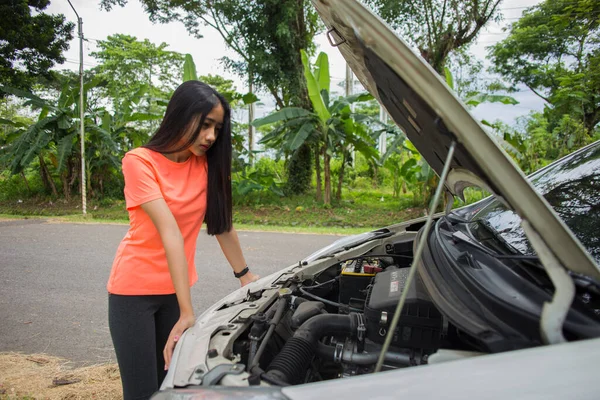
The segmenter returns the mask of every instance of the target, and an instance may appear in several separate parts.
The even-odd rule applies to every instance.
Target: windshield
[[[592,256],[597,264],[600,264],[600,141],[565,158],[537,173],[531,177],[531,181],[536,190],[543,195],[557,213]],[[493,200],[472,218],[483,223],[487,227],[497,232],[501,239],[519,253],[528,255],[535,254],[520,225],[521,219],[516,213],[508,209],[497,200]],[[477,228],[473,232],[476,236]]]

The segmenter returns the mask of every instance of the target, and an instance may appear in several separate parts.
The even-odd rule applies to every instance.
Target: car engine
[[[400,297],[404,292],[412,256],[412,243],[402,243],[400,247],[391,245],[379,256],[372,251],[362,256],[344,259],[321,272],[310,280],[291,282],[287,287],[280,289],[278,299],[265,310],[252,316],[247,333],[239,336],[232,350],[247,368],[250,385],[268,384],[283,386],[354,376],[373,372],[388,332]],[[427,363],[428,357],[442,346],[448,347],[448,324],[433,304],[418,277],[408,288],[405,304],[384,359],[383,370],[408,367]]]

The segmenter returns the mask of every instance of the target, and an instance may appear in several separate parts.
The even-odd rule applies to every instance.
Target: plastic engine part
[[[437,349],[440,345],[443,323],[441,314],[434,306],[418,277],[410,287],[398,325],[394,333],[391,345],[402,348],[425,349]],[[367,337],[374,342],[383,343],[387,334],[388,329],[405,286],[408,273],[408,268],[389,267],[384,271],[377,274],[367,296],[365,311],[367,327]]]

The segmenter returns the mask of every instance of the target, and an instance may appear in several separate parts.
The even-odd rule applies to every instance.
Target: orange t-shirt
[[[205,215],[208,174],[206,157],[191,156],[186,162],[178,163],[170,160],[160,153],[144,148],[137,148],[127,153],[123,159],[122,166],[125,183],[124,194],[130,222],[129,230],[118,248],[113,264],[107,287],[109,293],[124,295],[155,295],[175,293],[169,270],[165,251],[159,233],[150,218],[141,208],[141,204],[161,198],[165,200],[177,222],[183,237],[185,253],[188,264],[189,284],[193,285],[198,280],[194,260],[197,238]]]

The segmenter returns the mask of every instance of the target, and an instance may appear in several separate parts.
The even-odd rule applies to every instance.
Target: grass
[[[348,234],[359,233],[421,216],[424,212],[424,208],[411,208],[412,197],[393,198],[391,194],[368,191],[355,191],[347,194],[342,201],[332,206],[326,206],[314,200],[312,195],[279,198],[274,201],[256,202],[235,205],[233,209],[234,224],[238,230],[252,230],[307,233]],[[82,216],[80,198],[75,198],[69,202],[38,197],[29,199],[5,200],[0,202],[0,217],[5,218],[17,217],[22,218],[49,218],[61,222],[88,223],[128,223],[128,216],[123,200],[90,200],[87,205],[87,217]]]
[[[345,188],[343,199],[328,207],[316,201],[313,194],[287,197],[279,197],[271,193],[251,193],[242,197],[233,198],[237,201],[233,208],[233,216],[234,224],[238,230],[269,231],[303,233],[338,234],[345,235],[359,233],[420,217],[425,214],[425,208],[410,192],[395,198],[388,189],[353,189]],[[87,204],[87,216],[82,216],[80,199],[75,197],[70,201],[41,196],[27,197],[21,195],[13,190],[13,196],[8,192],[0,198],[0,218],[48,218],[58,222],[85,223],[107,223],[128,224],[128,216],[124,200],[107,198],[99,200],[91,198]],[[488,194],[478,189],[468,188],[465,192],[468,204],[484,197]],[[463,205],[459,200],[455,200],[454,208]]]

